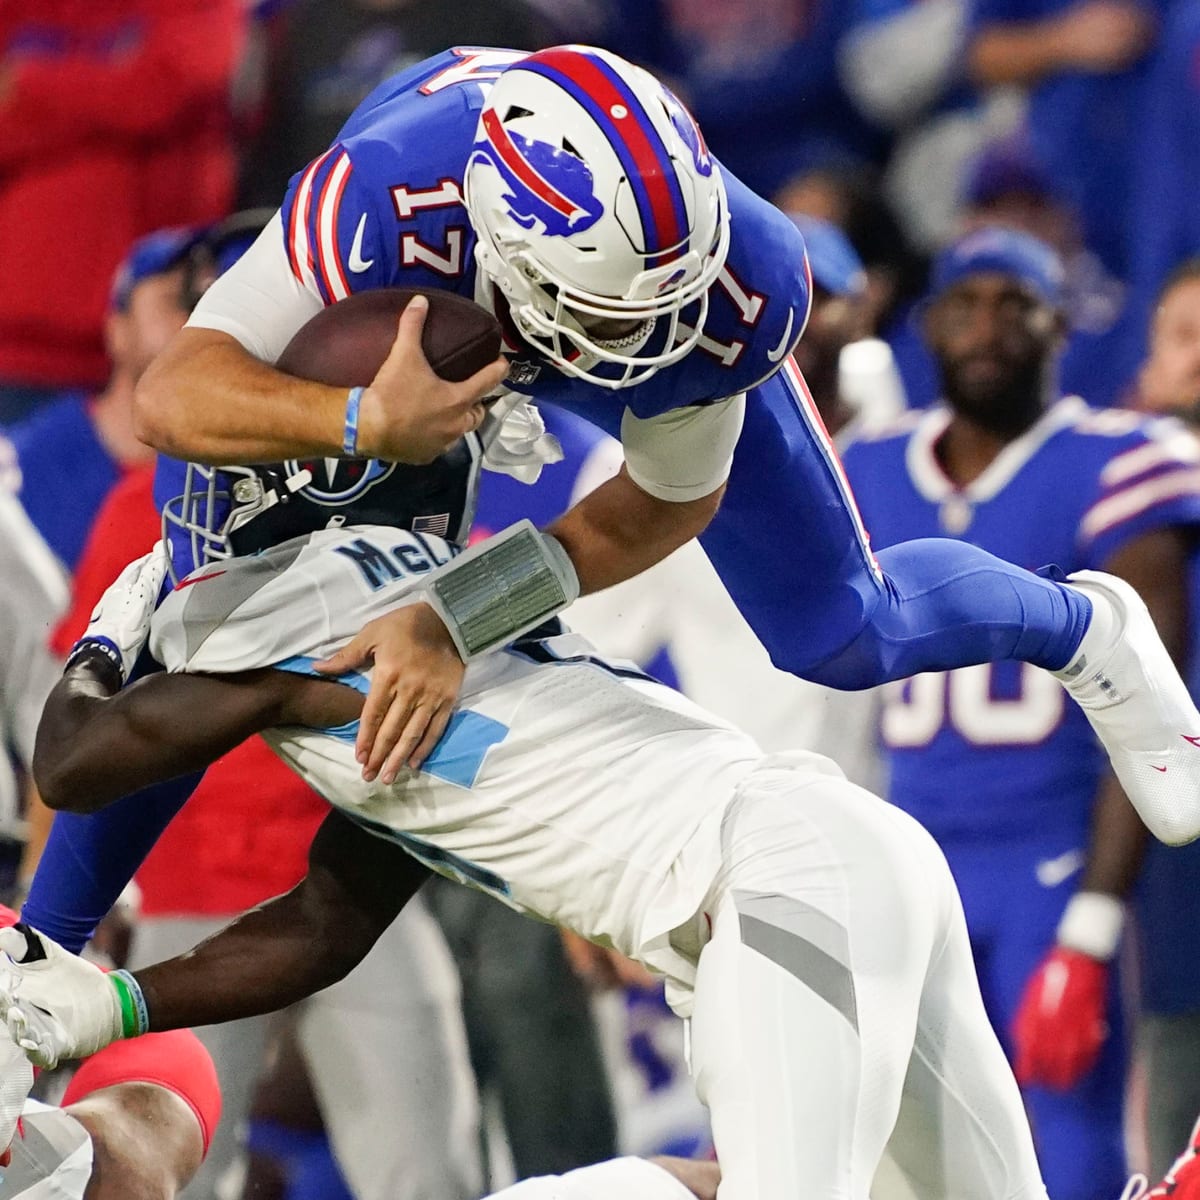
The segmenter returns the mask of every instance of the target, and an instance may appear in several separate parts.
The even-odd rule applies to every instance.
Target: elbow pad
[[[540,531],[527,518],[474,546],[428,575],[423,586],[424,597],[445,623],[465,663],[513,641],[569,606],[579,596],[579,581],[571,560],[557,539]]]

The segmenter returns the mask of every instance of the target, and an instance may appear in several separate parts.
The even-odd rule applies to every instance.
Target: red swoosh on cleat
[[[1200,736],[1180,735],[1187,741],[1195,747],[1200,748]]]
[[[1166,766],[1156,766],[1152,765],[1152,769],[1153,769],[1162,773],[1166,773],[1168,769]]]
[[[227,573],[224,569],[205,576],[187,579],[177,584],[175,590],[181,590],[187,587],[216,578]]]

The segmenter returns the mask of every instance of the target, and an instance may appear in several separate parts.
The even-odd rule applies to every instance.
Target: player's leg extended
[[[798,371],[791,363],[747,396],[746,420],[721,508],[701,541],[739,608],[781,669],[838,688],[862,688],[921,672],[1017,657],[1051,669],[1065,666],[1077,648],[1088,621],[1091,605],[1079,592],[1006,563],[975,546],[947,539],[923,539],[872,555],[842,470]]]
[[[699,961],[692,1028],[692,1063],[698,1089],[710,1109],[723,1176],[721,1200],[804,1196],[865,1200],[900,1109],[929,971],[943,943],[953,884],[931,841],[911,820],[839,778],[768,766],[753,775],[725,821],[723,872],[717,886],[712,938]],[[993,1102],[1014,1129],[997,1134],[1013,1184],[998,1192],[975,1184],[948,1194],[967,1200],[1040,1194],[1031,1144],[1020,1154],[1020,1100],[997,1045],[995,1053],[1010,1091]],[[934,1092],[923,1115],[928,1133],[921,1146],[925,1155],[945,1154],[936,1143],[942,1097]],[[983,1177],[985,1154],[973,1153]]]
[[[701,540],[733,598],[779,667],[812,681],[843,689],[862,688],[919,673],[1014,658],[1055,671],[1088,716],[1131,802],[1154,835],[1171,844],[1188,841],[1200,835],[1200,715],[1140,599],[1129,585],[1102,573],[1082,572],[1069,585],[1029,573],[964,542],[934,538],[899,544],[872,557],[846,484],[798,372],[790,364],[748,395],[746,420],[723,505]]]

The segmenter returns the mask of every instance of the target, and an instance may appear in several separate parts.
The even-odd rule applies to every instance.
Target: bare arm
[[[345,976],[366,954],[429,875],[427,870],[394,844],[364,831],[336,810],[328,815],[311,845],[308,875],[295,889],[252,910],[186,954],[135,972],[147,1002],[152,1030],[162,1030],[222,1022],[273,1011],[319,991]]]
[[[136,433],[141,440],[174,457],[220,465],[268,462],[303,456],[341,456],[348,390],[294,378],[253,357],[231,335],[212,329],[184,328],[144,375],[135,394]],[[357,447],[359,454],[408,463],[428,463],[483,420],[482,398],[499,386],[508,370],[503,357],[462,383],[448,383],[434,374],[420,348],[426,305],[415,300],[403,312],[391,353],[361,398]]]
[[[630,579],[663,559],[702,532],[716,514],[725,485],[700,499],[678,502],[657,499],[636,485],[623,466],[619,474],[590,493],[547,529],[567,549],[580,580],[581,594],[588,594]]]
[[[172,456],[220,465],[279,461],[289,457],[340,455],[347,390],[289,377],[250,355],[232,336],[212,329],[184,328],[154,362],[139,383],[135,399],[136,433],[141,440]]]
[[[337,725],[356,718],[362,697],[340,685],[270,670],[223,676],[157,674],[119,691],[115,669],[100,655],[75,662],[49,696],[37,734],[32,771],[43,799],[50,809],[88,813],[150,784],[203,768],[260,730],[281,724]]]

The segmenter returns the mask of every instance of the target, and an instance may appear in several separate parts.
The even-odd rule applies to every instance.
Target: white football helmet
[[[708,314],[708,291],[723,267],[729,244],[729,215],[723,180],[692,117],[678,100],[647,72],[606,51],[586,46],[559,46],[531,55],[504,69],[487,96],[464,177],[464,200],[477,236],[478,267],[498,286],[522,335],[562,371],[610,389],[631,386],[684,357],[698,341]],[[599,321],[618,322],[619,336],[605,338]]]

